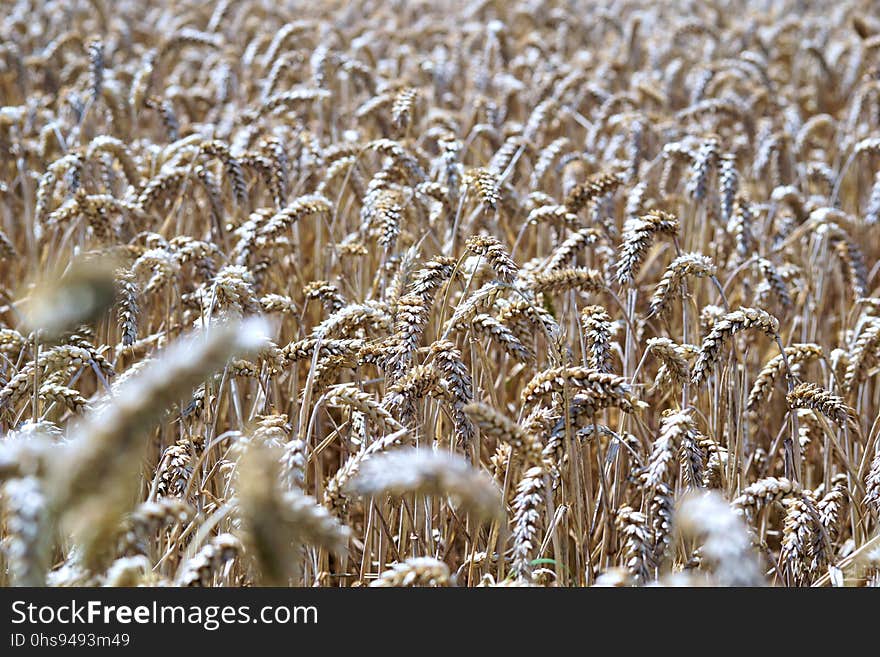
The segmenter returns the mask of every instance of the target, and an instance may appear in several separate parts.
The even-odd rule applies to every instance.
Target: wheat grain
[[[700,494],[695,493],[687,497],[679,504],[675,517],[676,529],[683,535],[701,540],[703,557],[711,564],[713,576],[720,585],[733,586],[760,586],[765,583],[757,560],[751,549],[751,545],[745,528],[740,520],[718,494],[709,492]]]
[[[496,518],[503,514],[499,492],[489,477],[473,468],[462,457],[447,453],[416,449],[399,449],[372,456],[361,465],[358,475],[350,483],[351,490],[361,495],[374,496],[388,494],[399,496],[409,492],[429,496],[448,496],[454,499],[459,506],[474,513],[477,518],[486,519]]]
[[[453,580],[445,563],[430,557],[414,557],[404,562],[393,564],[390,569],[380,574],[378,578],[369,585],[372,587],[443,587],[452,585]]]
[[[777,335],[779,327],[778,320],[763,310],[751,308],[741,308],[725,315],[715,322],[707,336],[703,340],[697,360],[692,369],[692,383],[699,386],[707,377],[710,369],[718,360],[725,345],[730,342],[736,333],[749,329],[757,329],[772,337]]]

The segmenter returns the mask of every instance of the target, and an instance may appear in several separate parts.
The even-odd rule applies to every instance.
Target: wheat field
[[[299,3],[271,0],[8,0],[0,13],[0,586],[880,586],[880,23],[871,1],[770,0],[658,3],[647,0]]]

